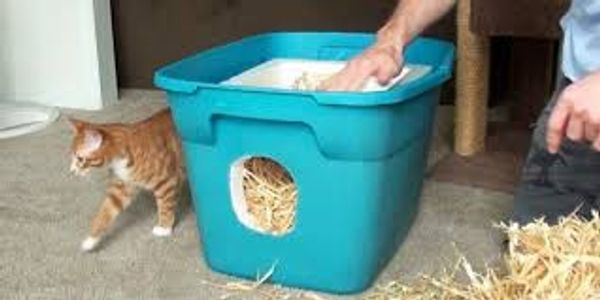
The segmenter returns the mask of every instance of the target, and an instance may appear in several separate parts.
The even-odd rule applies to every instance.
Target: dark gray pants
[[[556,222],[559,217],[568,215],[577,210],[582,217],[589,218],[593,209],[600,210],[600,152],[595,151],[588,143],[578,143],[565,138],[558,154],[550,154],[546,149],[546,129],[547,121],[561,91],[570,83],[567,79],[563,79],[551,100],[543,111],[536,124],[528,156],[522,172],[522,177],[516,192],[514,208],[511,219],[516,222],[524,224],[542,216],[551,224]]]

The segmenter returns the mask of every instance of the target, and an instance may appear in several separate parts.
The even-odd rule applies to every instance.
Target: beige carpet
[[[155,219],[155,205],[148,195],[141,195],[128,211],[121,216],[101,249],[94,253],[84,254],[79,251],[80,242],[85,237],[90,219],[99,205],[107,182],[106,172],[95,173],[89,179],[73,178],[67,174],[70,132],[64,116],[70,115],[98,121],[118,121],[133,120],[147,116],[164,105],[161,93],[137,91],[123,91],[120,103],[101,112],[84,112],[66,111],[59,121],[43,131],[17,138],[0,141],[0,294],[2,299],[215,299],[224,292],[201,282],[205,280],[223,283],[232,279],[210,271],[202,259],[193,212],[188,199],[180,215],[180,220],[172,237],[164,239],[155,238],[150,232]],[[423,192],[421,212],[408,238],[381,277],[379,283],[398,278],[410,279],[422,272],[434,272],[452,264],[456,256],[456,248],[478,263],[497,261],[500,255],[497,231],[492,229],[492,223],[505,216],[511,204],[511,197],[506,194],[451,184],[427,181]],[[450,149],[447,143],[449,114],[441,108],[439,116],[441,123],[433,145],[432,160],[440,160]],[[263,299],[256,295],[242,297],[237,299]],[[355,299],[359,296],[346,296],[338,299]]]

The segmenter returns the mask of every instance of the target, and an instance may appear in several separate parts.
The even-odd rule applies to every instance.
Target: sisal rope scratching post
[[[455,136],[455,151],[461,156],[471,156],[484,149],[486,132],[487,118],[488,81],[490,48],[489,38],[475,34],[470,30],[471,4],[472,0],[459,0],[457,14],[457,47],[458,59],[457,68],[456,91]]]

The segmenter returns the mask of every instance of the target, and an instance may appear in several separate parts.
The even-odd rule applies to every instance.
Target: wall
[[[151,88],[153,73],[157,67],[178,59],[197,51],[253,34],[270,31],[302,30],[349,31],[374,32],[384,23],[395,7],[397,0],[244,0],[134,0],[120,1],[112,0],[119,83],[120,87]],[[441,22],[431,28],[426,34],[453,39],[455,25],[451,14]]]
[[[89,109],[99,109],[104,105],[117,100],[117,95],[109,0],[0,0],[0,101],[34,102],[52,106]]]

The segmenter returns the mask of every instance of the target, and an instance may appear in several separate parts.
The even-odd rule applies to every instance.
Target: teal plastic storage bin
[[[316,60],[346,60],[359,53],[374,41],[374,36],[366,34],[327,33],[274,33],[255,36],[196,54],[158,70],[155,76],[155,84],[166,91],[177,129],[183,142],[195,210],[206,261],[213,270],[252,279],[276,265],[271,281],[284,285],[340,293],[361,292],[369,286],[396,251],[409,229],[417,212],[435,109],[439,97],[440,85],[451,76],[454,52],[452,44],[432,39],[419,38],[409,46],[405,54],[406,63],[432,66],[427,74],[397,85],[387,91],[352,93],[313,92],[225,85],[219,83],[272,58],[296,58]],[[232,166],[248,156],[270,157],[291,172],[299,192],[294,230],[284,235],[274,236],[258,232],[243,224],[234,210],[230,185]]]

